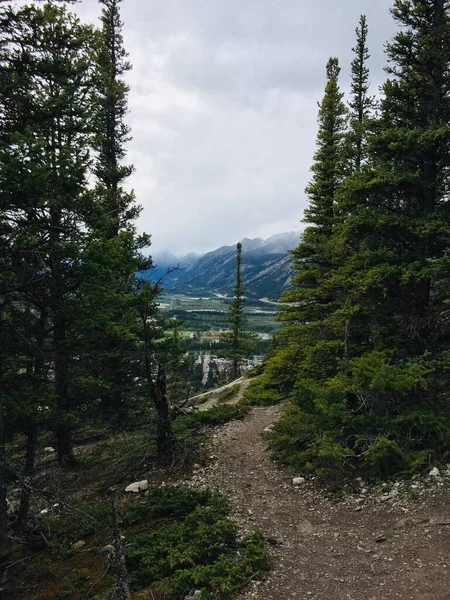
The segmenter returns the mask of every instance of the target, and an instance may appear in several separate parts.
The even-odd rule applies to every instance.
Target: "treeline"
[[[7,544],[5,479],[9,457],[5,455],[5,442],[22,433],[25,437],[26,451],[19,477],[23,490],[17,525],[25,525],[39,431],[53,431],[60,465],[68,469],[74,464],[73,433],[82,423],[99,422],[115,430],[125,425],[131,407],[153,405],[158,415],[158,445],[161,452],[169,450],[172,441],[166,395],[166,370],[181,360],[177,343],[166,336],[154,302],[159,287],[137,280],[135,273],[152,265],[141,253],[151,243],[148,235],[137,236],[134,223],[140,211],[133,194],[123,187],[133,168],[125,162],[129,131],[125,121],[128,88],[123,77],[130,68],[123,45],[119,7],[121,0],[99,0],[102,8],[99,29],[83,23],[61,1],[25,5],[1,2],[0,12],[0,547]]]
[[[424,469],[450,457],[450,269],[450,3],[445,0],[396,0],[391,12],[400,29],[386,47],[388,77],[377,101],[370,93],[366,18],[360,18],[351,71],[351,92],[347,103],[339,87],[339,59],[331,57],[326,68],[326,89],[319,107],[317,147],[312,168],[312,178],[306,190],[310,202],[303,219],[307,225],[298,247],[292,253],[294,265],[293,289],[283,294],[281,317],[285,324],[264,373],[251,392],[255,399],[270,401],[288,397],[293,401],[272,436],[272,446],[283,460],[303,471],[340,477],[361,472],[382,477]]]

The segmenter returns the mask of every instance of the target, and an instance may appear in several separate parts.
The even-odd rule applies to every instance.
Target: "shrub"
[[[194,412],[188,415],[184,415],[175,420],[174,427],[174,433],[180,433],[188,429],[198,429],[205,426],[211,426],[223,424],[231,420],[243,418],[249,411],[249,408],[244,402],[231,405],[226,404],[214,406],[208,410]]]
[[[268,568],[268,556],[261,534],[253,534],[241,542],[237,541],[237,525],[228,518],[229,511],[227,502],[209,491],[201,492],[177,488],[166,487],[152,490],[144,507],[133,508],[123,520],[123,524],[132,525],[142,518],[160,519],[153,523],[150,532],[136,536],[127,548],[127,563],[133,584],[138,587],[150,586],[167,595],[185,595],[193,588],[201,590],[203,599],[227,600],[240,590],[251,575],[257,572],[263,574]]]

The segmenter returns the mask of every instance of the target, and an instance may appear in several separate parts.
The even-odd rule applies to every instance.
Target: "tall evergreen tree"
[[[353,50],[355,56],[351,65],[351,98],[349,102],[349,131],[347,137],[349,168],[350,172],[358,171],[367,158],[367,129],[369,120],[375,106],[375,101],[373,97],[369,95],[370,82],[369,79],[369,70],[367,63],[370,57],[369,51],[367,45],[368,27],[365,15],[361,15],[359,25],[356,29],[356,44]]]
[[[45,361],[53,369],[52,385],[57,408],[57,432],[58,452],[61,463],[70,462],[72,454],[71,443],[71,417],[70,368],[73,356],[77,354],[71,335],[76,311],[73,306],[80,267],[83,239],[87,238],[83,225],[89,205],[86,189],[86,178],[90,162],[89,149],[92,143],[92,54],[93,36],[91,27],[84,26],[62,7],[46,4],[27,6],[8,13],[13,26],[8,39],[10,53],[7,70],[10,74],[12,95],[5,108],[5,122],[11,124],[2,141],[2,198],[5,232],[9,239],[10,256],[22,265],[20,271],[26,275],[19,284],[20,297],[15,300],[18,307],[28,304],[30,314],[39,321],[46,320],[45,330],[48,343],[45,348]]]
[[[450,220],[448,197],[450,188],[450,5],[446,0],[396,0],[391,13],[401,28],[387,47],[389,80],[384,84],[379,118],[374,122],[368,145],[369,160],[340,186],[337,208],[337,222],[332,239],[332,248],[343,250],[333,269],[333,285],[342,295],[332,312],[332,319],[345,312],[357,317],[346,343],[348,350],[326,378],[312,374],[310,381],[300,380],[292,396],[295,405],[283,420],[275,445],[286,458],[306,468],[329,474],[343,468],[348,472],[361,468],[381,477],[429,467],[430,462],[446,458],[450,450],[450,412],[448,402],[450,337],[448,324]]]
[[[322,354],[336,353],[336,341],[332,332],[325,333],[325,329],[321,323],[332,311],[335,298],[330,283],[333,265],[333,251],[331,241],[337,219],[335,211],[338,191],[343,178],[346,117],[347,113],[338,81],[340,70],[337,58],[331,57],[328,62],[326,68],[327,81],[323,101],[319,104],[317,147],[312,168],[313,178],[305,190],[309,198],[309,206],[305,211],[304,220],[308,225],[302,235],[300,244],[292,253],[294,275],[291,282],[293,289],[286,292],[280,300],[285,303],[280,312],[280,319],[288,324],[281,336],[293,350],[288,355],[289,366],[288,373],[300,366],[298,351],[304,355],[303,349],[307,346],[312,350],[308,359],[312,364],[307,368],[322,370],[325,365]],[[297,360],[292,363],[292,352],[297,353]]]
[[[448,189],[450,103],[448,93],[450,84],[449,69],[450,56],[449,7],[444,0],[403,0],[395,2],[392,13],[402,28],[387,48],[390,78],[383,87],[384,94],[381,105],[381,117],[371,143],[373,167],[354,189],[356,194],[350,195],[354,216],[348,224],[349,243],[358,244],[359,256],[364,252],[368,269],[362,274],[366,291],[364,302],[369,311],[375,346],[393,349],[399,358],[419,356],[428,351],[435,355],[445,348],[448,341],[442,325],[442,313],[447,292],[445,283],[449,242],[448,230],[449,214],[446,200]]]
[[[228,348],[223,354],[232,361],[231,375],[234,380],[239,377],[241,370],[241,360],[246,357],[252,346],[252,335],[245,330],[244,303],[245,305],[244,286],[242,276],[242,244],[238,243],[236,247],[236,277],[234,289],[234,295],[229,308],[229,317],[228,315],[229,331],[221,338],[227,343]]]
[[[133,378],[132,365],[137,336],[133,331],[137,317],[132,308],[134,274],[141,266],[148,268],[138,250],[150,244],[149,236],[136,237],[134,222],[141,209],[136,205],[133,192],[124,191],[124,183],[133,171],[133,167],[123,164],[126,154],[126,144],[130,138],[126,122],[128,88],[123,76],[131,69],[123,43],[120,9],[121,0],[99,0],[102,6],[101,29],[97,53],[97,78],[96,149],[98,154],[95,169],[97,185],[94,193],[98,211],[93,214],[93,230],[86,259],[86,270],[92,266],[99,280],[86,292],[90,298],[86,333],[95,332],[95,339],[91,337],[91,343],[95,349],[97,376],[104,418],[115,426],[123,420],[125,408],[124,394],[132,385]]]

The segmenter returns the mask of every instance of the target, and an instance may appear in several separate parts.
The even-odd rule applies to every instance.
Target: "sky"
[[[245,237],[267,237],[280,232],[301,230],[302,213],[307,204],[304,189],[309,180],[317,130],[317,103],[323,95],[326,63],[330,55],[339,57],[342,69],[340,81],[343,92],[349,89],[349,75],[356,28],[361,13],[366,14],[368,21],[372,93],[376,94],[385,77],[384,45],[397,30],[389,11],[392,0],[208,0],[124,0],[121,6],[125,44],[133,70],[126,76],[130,87],[128,120],[133,138],[129,144],[127,160],[136,167],[129,183],[143,209],[138,221],[138,230],[152,234],[152,252],[170,251],[178,255],[191,251],[203,252],[225,245],[231,245]],[[75,9],[85,21],[97,23],[100,8],[96,0],[83,0]]]

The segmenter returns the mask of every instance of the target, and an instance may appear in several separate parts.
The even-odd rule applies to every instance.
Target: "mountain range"
[[[163,288],[167,291],[199,295],[210,295],[215,293],[232,296],[235,283],[236,255],[236,245],[220,247],[203,255],[192,253],[182,256],[175,256],[169,252],[155,253],[153,257],[155,268],[145,273],[146,278],[157,281],[162,277]],[[288,287],[292,275],[291,268],[291,259],[287,251],[296,247],[299,242],[299,232],[288,232],[275,235],[265,240],[260,238],[241,240],[242,248],[242,272],[246,295],[251,298],[261,298],[266,297],[272,300],[278,300],[282,292]],[[164,274],[177,267],[175,271]]]

